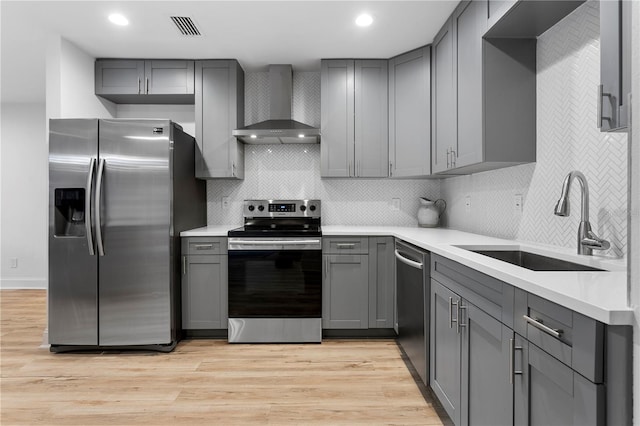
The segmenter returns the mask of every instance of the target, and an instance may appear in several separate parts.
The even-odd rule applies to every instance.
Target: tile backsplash
[[[558,217],[553,214],[553,208],[559,196],[564,177],[572,170],[580,170],[586,175],[590,192],[590,219],[595,233],[611,242],[612,246],[606,255],[625,256],[627,251],[627,135],[622,133],[600,133],[596,127],[597,89],[600,74],[599,37],[599,2],[590,0],[540,37],[537,44],[537,163],[444,180],[441,185],[442,196],[449,204],[445,219],[447,226],[466,231],[506,238],[512,238],[560,246],[575,247],[580,214],[579,186],[576,181],[572,187],[570,217]],[[523,212],[517,212],[513,205],[516,193],[524,196]],[[468,195],[471,199],[471,208],[468,213],[465,208],[465,200]]]
[[[320,146],[316,144],[310,145],[294,144],[290,145],[245,145],[245,177],[244,181],[218,180],[207,180],[208,225],[240,223],[242,218],[242,203],[243,199],[300,198],[316,198],[322,200],[322,222],[326,225],[382,225],[417,226],[418,197],[437,198],[439,194],[439,181],[424,180],[362,179],[320,179]],[[400,198],[400,211],[391,210],[392,198]],[[229,196],[230,206],[226,209],[222,209],[222,196]]]

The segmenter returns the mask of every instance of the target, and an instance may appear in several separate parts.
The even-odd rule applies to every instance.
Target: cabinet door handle
[[[455,167],[456,165],[456,156],[457,154],[455,150],[451,149],[450,154],[451,152],[451,167]]]
[[[447,169],[450,168],[450,148],[447,148],[447,165],[446,167]]]
[[[510,384],[513,384],[515,375],[522,375],[524,371],[520,370],[515,370],[515,363],[514,359],[516,350],[521,350],[524,348],[521,346],[515,346],[515,339],[511,337],[510,341],[510,345],[509,368],[509,374]]]
[[[235,177],[236,176],[235,169],[235,163],[232,163],[232,177]]]
[[[146,78],[146,94],[149,94],[149,78]]]
[[[453,327],[453,323],[458,321],[458,318],[454,319],[453,316],[453,306],[455,305],[457,309],[458,302],[453,302],[453,297],[449,297],[449,326],[451,330]]]
[[[456,323],[457,329],[457,334],[460,334],[460,328],[462,327],[466,327],[467,323],[466,325],[462,320],[462,310],[466,310],[467,306],[462,305],[462,302],[459,298],[457,305],[458,308],[457,313],[457,319]]]
[[[139,76],[138,79],[138,94],[141,94],[141,80]]]
[[[529,317],[528,315],[523,315],[523,317],[527,323],[552,336],[559,339],[564,331],[560,329],[554,329],[543,324],[542,321],[536,318]]]
[[[392,162],[390,162],[389,165],[389,177],[392,177]]]
[[[183,256],[182,259],[182,269],[183,275],[186,275],[186,256]]]
[[[613,95],[603,92],[603,86],[601,83],[598,87],[598,91],[597,114],[597,128],[600,129],[602,128],[602,122],[605,120],[609,122],[611,127],[613,127],[612,118],[603,116],[603,100],[605,96],[609,98]]]

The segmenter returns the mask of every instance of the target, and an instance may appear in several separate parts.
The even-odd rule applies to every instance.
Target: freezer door
[[[59,119],[50,121],[49,148],[49,249],[48,328],[49,342],[54,345],[96,345],[98,341],[97,314],[97,256],[93,255],[94,251],[91,224],[91,195],[93,187],[92,171],[94,171],[98,145],[98,121],[89,119]]]
[[[98,251],[103,251],[105,255],[99,257],[99,344],[104,346],[123,345],[171,344],[170,234],[171,222],[171,175],[170,122],[165,120],[100,120],[100,159],[103,164],[102,174],[98,176],[99,198],[95,208],[100,210],[101,238],[97,237]]]

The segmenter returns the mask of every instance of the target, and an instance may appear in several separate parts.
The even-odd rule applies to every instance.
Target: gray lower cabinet
[[[513,331],[468,301],[435,280],[431,282],[431,359],[430,364],[431,386],[455,425],[511,425],[513,417],[513,393],[510,378],[510,343],[513,338]]]
[[[367,329],[369,324],[369,317],[368,310],[369,302],[368,295],[369,291],[368,276],[368,255],[324,255],[323,306],[323,329]]]
[[[153,59],[149,60],[111,59],[98,59],[95,63],[95,94],[117,103],[142,104],[152,103],[187,104],[194,104],[194,60],[165,60]]]
[[[514,425],[561,425],[565,426],[574,425],[578,426],[599,425],[605,425],[605,388],[603,384],[595,384],[579,374],[552,356],[517,334],[515,340],[515,346],[514,367],[517,373],[514,377],[515,408]]]
[[[205,179],[214,178],[244,179],[244,145],[232,135],[232,131],[244,125],[244,72],[238,62],[234,60],[204,60],[196,62],[195,79],[195,106],[196,140],[198,147],[198,151],[196,155],[196,177]]]
[[[459,296],[432,278],[431,286],[430,333],[430,385],[446,412],[455,424],[459,426],[461,415],[460,409],[461,393],[461,341],[457,325],[454,327],[453,316],[453,302],[459,300]]]
[[[598,119],[598,127],[603,131],[623,130],[627,128],[630,105],[631,83],[631,6],[633,2],[622,0],[611,0],[609,1],[600,1],[600,75]]]
[[[368,328],[381,328],[390,329],[394,327],[395,321],[395,293],[395,272],[394,249],[394,239],[391,237],[369,237],[369,287],[368,291],[369,301],[369,315]]]
[[[388,177],[388,84],[386,60],[322,60],[321,69],[321,121],[322,133],[321,154],[321,177]]]
[[[431,46],[426,46],[389,59],[389,176],[394,177],[418,177],[431,175],[431,123],[429,119],[431,112],[431,89],[430,85],[431,75]]]
[[[227,329],[227,293],[228,289],[227,276],[227,269],[226,238],[214,238],[198,237],[196,238],[183,238],[182,245],[183,254],[182,273],[182,329],[187,330],[202,330]]]

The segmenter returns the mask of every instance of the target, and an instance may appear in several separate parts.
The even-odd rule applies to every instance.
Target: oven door
[[[229,318],[321,318],[322,306],[322,255],[320,238],[229,238],[228,262],[228,310]]]

